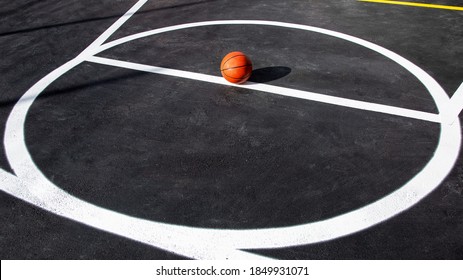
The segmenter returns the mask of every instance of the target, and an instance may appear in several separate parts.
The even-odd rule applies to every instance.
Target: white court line
[[[304,99],[324,103],[340,106],[382,113],[433,122],[440,123],[441,119],[439,115],[431,113],[414,110],[391,106],[344,98],[306,91],[299,90],[259,83],[247,82],[244,84],[231,84],[221,77],[185,71],[147,65],[100,57],[93,56],[86,59],[88,61],[101,64],[140,71],[189,79],[217,84],[249,89],[286,96]]]
[[[443,118],[445,122],[451,125],[452,125],[459,116],[459,115],[463,109],[463,82],[451,98],[450,97],[448,108],[443,114]]]
[[[86,49],[85,53],[56,69],[30,88],[12,110],[6,124],[4,144],[8,160],[17,177],[0,174],[0,189],[56,214],[116,234],[193,258],[218,259],[234,258],[241,259],[262,257],[238,249],[264,249],[304,245],[331,240],[369,228],[390,218],[411,207],[439,186],[452,169],[457,159],[461,141],[461,135],[459,119],[452,126],[442,123],[438,145],[431,160],[408,182],[392,193],[370,204],[338,216],[319,221],[287,227],[258,229],[220,229],[198,228],[154,222],[133,217],[94,205],[72,196],[48,180],[35,164],[24,141],[26,115],[36,97],[50,84],[89,57],[109,48],[140,38],[174,30],[211,25],[252,24],[271,26],[278,26],[316,32],[346,40],[373,50],[393,60],[418,78],[428,90],[435,102],[439,112],[445,111],[449,104],[448,96],[439,84],[423,70],[404,58],[384,48],[367,41],[341,33],[314,27],[279,22],[243,20],[239,21],[218,21],[193,23],[157,29],[125,37],[94,48]]]
[[[91,44],[77,57],[83,57],[87,56],[91,53],[95,53],[95,50],[99,49],[104,42],[113,34],[128,20],[149,0],[139,0],[138,2],[121,17],[115,22],[103,33]]]
[[[18,170],[13,163],[12,167],[18,175],[18,177],[6,172],[0,168],[0,190],[52,213],[95,228],[102,230],[184,256],[196,259],[257,259],[266,260],[270,258],[239,250],[226,245],[220,246],[216,243],[198,244],[191,241],[190,236],[178,238],[172,243],[171,231],[173,236],[178,228],[177,236],[182,237],[183,227],[174,227],[168,225],[166,230],[162,230],[166,225],[114,212],[73,197],[46,179],[35,165],[25,146],[24,133],[5,134],[4,144],[7,150],[14,151],[6,154],[10,163],[19,160],[19,166],[32,163],[32,171],[26,167],[25,173]],[[149,0],[140,0],[128,11],[112,25],[89,46],[76,57],[47,75],[34,85],[22,96],[13,109],[6,124],[6,132],[12,125],[24,128],[25,118],[30,107],[42,91],[62,75],[78,65],[94,53],[100,50],[101,45]]]

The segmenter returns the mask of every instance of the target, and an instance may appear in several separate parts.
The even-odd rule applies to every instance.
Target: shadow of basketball
[[[252,71],[251,77],[249,79],[250,82],[260,83],[264,83],[276,80],[284,77],[291,73],[291,68],[282,66],[271,66],[273,67],[268,67],[256,69]]]

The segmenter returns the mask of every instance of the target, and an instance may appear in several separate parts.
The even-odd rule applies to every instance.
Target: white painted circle
[[[290,227],[238,230],[227,230],[199,228],[168,224],[145,220],[108,210],[79,199],[70,195],[52,183],[45,177],[34,163],[26,147],[24,135],[24,126],[27,113],[33,102],[44,89],[59,77],[91,56],[118,45],[137,39],[166,32],[195,27],[219,25],[255,25],[274,26],[315,32],[339,38],[365,47],[381,54],[394,61],[412,73],[427,89],[435,101],[439,112],[443,112],[448,104],[449,98],[439,84],[422,69],[397,54],[370,42],[345,34],[325,29],[302,25],[269,21],[241,20],[226,20],[191,23],[157,29],[128,36],[102,45],[96,48],[90,53],[84,53],[55,70],[38,82],[25,93],[12,110],[6,125],[5,136],[5,148],[8,159],[19,180],[15,181],[0,171],[0,178],[8,185],[3,190],[54,213],[88,225],[158,247],[192,257],[215,258],[222,256],[221,251],[233,256],[232,251],[238,249],[271,248],[302,245],[329,240],[357,232],[384,221],[411,207],[439,186],[454,166],[459,152],[461,141],[460,124],[458,119],[452,126],[441,122],[440,140],[433,157],[419,173],[402,187],[373,203],[347,213],[324,220]],[[235,257],[244,257],[238,253]]]

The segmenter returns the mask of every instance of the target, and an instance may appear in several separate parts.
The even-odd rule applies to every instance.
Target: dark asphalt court
[[[440,124],[432,122],[289,97],[253,90],[131,70],[84,61],[46,88],[29,110],[25,125],[25,140],[31,156],[46,178],[73,196],[105,208],[139,218],[171,224],[214,229],[254,229],[285,227],[325,220],[370,204],[395,191],[414,177],[432,157],[439,142]],[[350,42],[318,33],[266,25],[219,25],[184,29],[135,40],[100,53],[100,57],[218,76],[220,61],[228,52],[238,50],[247,54],[253,62],[252,82],[319,93],[327,95],[438,114],[434,100],[420,81],[404,68],[382,55]],[[463,11],[370,3],[353,0],[276,1],[212,0],[150,0],[106,41],[112,41],[135,33],[178,24],[215,20],[267,20],[314,26],[355,36],[395,52],[420,67],[439,83],[450,97],[463,81]],[[131,0],[69,1],[2,1],[0,7],[0,131],[3,140],[6,121],[19,98],[41,78],[78,55],[138,1]],[[282,248],[246,250],[265,257],[283,259],[463,259],[463,163],[461,154],[451,172],[435,190],[409,209],[370,228],[329,241]],[[0,259],[179,259],[190,258],[78,223],[43,210],[2,191],[0,195]],[[0,149],[0,168],[14,175],[3,144]],[[463,6],[461,1],[428,1],[432,4]]]

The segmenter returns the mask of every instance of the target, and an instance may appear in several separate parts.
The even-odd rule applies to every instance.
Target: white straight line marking
[[[28,90],[12,110],[5,126],[4,146],[8,160],[17,177],[0,171],[0,189],[56,214],[116,234],[193,258],[216,259],[236,258],[240,259],[264,257],[245,252],[237,249],[261,249],[305,245],[334,239],[363,230],[386,220],[406,210],[417,203],[442,183],[453,167],[457,159],[461,142],[461,132],[459,119],[455,119],[455,125],[448,125],[442,121],[439,142],[433,156],[426,166],[404,185],[392,193],[371,204],[332,218],[288,227],[257,229],[219,229],[199,228],[168,224],[145,220],[129,216],[96,206],[72,196],[48,180],[34,163],[24,140],[25,121],[29,109],[38,95],[49,85],[71,69],[79,65],[88,57],[109,48],[135,39],[165,32],[194,27],[224,24],[254,24],[287,27],[326,34],[358,44],[375,51],[393,60],[418,78],[428,90],[435,102],[439,112],[446,112],[449,107],[449,97],[438,83],[423,70],[404,58],[384,48],[364,40],[344,34],[320,28],[286,23],[266,21],[220,21],[193,23],[158,29],[122,38],[96,48],[68,62],[47,75]]]
[[[103,33],[91,44],[78,56],[87,56],[91,53],[100,48],[101,45],[113,34],[128,20],[149,0],[139,0],[136,4],[121,17],[115,22]]]
[[[93,56],[87,58],[87,61],[112,66],[151,73],[184,78],[206,82],[249,89],[286,96],[304,99],[324,103],[346,107],[382,113],[421,120],[439,123],[441,120],[438,114],[431,113],[408,109],[356,100],[331,96],[323,94],[287,88],[265,84],[249,82],[242,84],[231,84],[221,77],[185,71],[129,62]]]
[[[451,98],[450,97],[448,109],[443,113],[444,115],[443,117],[446,123],[452,125],[459,116],[459,115],[463,109],[463,83],[462,83]]]
[[[182,226],[174,226],[133,217],[112,211],[89,203],[74,197],[52,183],[45,178],[39,169],[34,163],[25,145],[24,130],[25,118],[30,107],[42,91],[54,81],[84,61],[94,53],[101,50],[101,44],[108,38],[139,9],[149,0],[141,0],[136,4],[88,47],[76,57],[47,75],[28,90],[17,103],[10,114],[6,124],[4,143],[8,159],[17,176],[11,174],[0,169],[0,190],[50,212],[89,226],[141,242],[165,250],[196,259],[240,259],[267,260],[271,258],[239,250],[222,242],[218,243],[199,244],[192,242],[191,237]],[[22,132],[16,133],[14,128],[21,128]],[[172,236],[177,237],[172,242]]]

